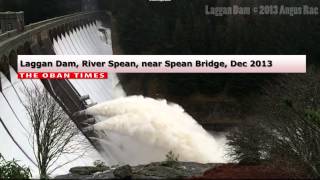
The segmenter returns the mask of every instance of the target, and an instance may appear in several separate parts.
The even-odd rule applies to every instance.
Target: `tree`
[[[298,166],[306,168],[314,177],[320,177],[320,112],[320,91],[319,72],[310,68],[308,74],[295,74],[285,75],[265,88],[265,95],[260,99],[259,104],[256,109],[257,116],[247,121],[243,127],[239,127],[229,135],[229,144],[231,147],[231,154],[238,160],[244,160],[244,157],[252,157],[252,152],[258,152],[255,157],[272,162],[282,160]],[[254,124],[248,132],[248,124]]]
[[[30,135],[30,143],[33,149],[38,167],[40,178],[48,178],[51,173],[65,165],[83,156],[86,151],[87,145],[76,126],[59,105],[50,95],[45,89],[37,87],[34,89],[27,89],[25,93],[27,99],[24,105],[27,111],[27,113],[31,122],[32,132]],[[67,154],[76,155],[74,159],[61,164],[57,163],[61,156]]]
[[[31,178],[31,174],[30,169],[24,166],[19,165],[17,161],[13,159],[12,161],[6,161],[2,155],[0,153],[0,179],[29,179]]]
[[[267,139],[266,134],[256,121],[252,121],[248,120],[244,121],[228,135],[227,136],[228,141],[228,145],[230,148],[229,154],[235,161],[239,161],[239,164],[248,165],[256,165],[261,163],[261,158],[262,160],[264,155],[262,150],[266,149],[267,148],[262,146],[266,145],[265,140]]]
[[[320,101],[320,92],[319,72],[309,69],[309,73],[305,75],[288,75],[278,81],[276,85],[271,85],[269,89],[273,91],[267,92],[264,100],[265,104],[261,111],[264,111],[264,118],[261,119],[267,131],[273,138],[271,151],[269,153],[271,158],[275,155],[285,154],[289,160],[300,162],[311,171],[314,176],[320,177],[320,166],[319,162],[320,158],[320,127],[319,123]]]

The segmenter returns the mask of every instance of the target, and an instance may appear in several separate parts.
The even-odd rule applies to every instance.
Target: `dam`
[[[45,54],[52,55],[105,55],[112,54],[112,47],[110,23],[110,15],[106,12],[96,12],[82,12],[63,16],[24,26],[23,31],[16,27],[0,34],[0,75],[1,79],[0,88],[0,116],[2,125],[0,128],[0,135],[2,143],[11,148],[0,148],[2,156],[9,160],[16,159],[21,164],[29,166],[34,177],[38,174],[33,150],[29,143],[29,135],[32,129],[25,110],[23,104],[25,100],[24,91],[28,88],[36,88],[38,87],[47,89],[71,118],[74,112],[85,109],[86,107],[94,104],[112,99],[115,94],[111,91],[117,82],[112,77],[106,80],[65,80],[61,81],[29,80],[21,80],[17,78],[17,55]],[[70,168],[77,165],[86,165],[91,164],[96,160],[101,159],[100,155],[94,149],[89,154],[88,156],[78,159],[52,173],[57,174],[67,173]],[[62,164],[75,158],[73,154],[60,157],[58,164]],[[80,123],[75,123],[80,129],[84,126],[81,123],[81,118],[77,118]],[[35,68],[40,66],[39,64],[29,65]],[[102,88],[107,91],[101,91]],[[50,65],[49,63],[44,65]]]
[[[33,174],[37,174],[36,160],[33,156],[33,150],[29,144],[28,138],[31,133],[31,127],[23,103],[25,99],[23,92],[28,88],[45,88],[71,119],[91,146],[91,150],[86,157],[74,160],[75,154],[65,155],[56,163],[61,164],[72,161],[65,166],[52,173],[61,174],[68,172],[71,167],[92,164],[94,160],[105,159],[109,165],[121,163],[137,164],[163,160],[165,154],[172,150],[181,154],[182,160],[198,161],[203,163],[212,162],[224,162],[222,155],[224,151],[223,145],[225,140],[213,138],[199,123],[192,118],[180,107],[164,100],[156,100],[149,98],[143,98],[134,96],[120,99],[126,95],[116,75],[111,73],[107,80],[87,80],[83,79],[57,80],[21,80],[17,78],[17,55],[108,55],[113,54],[112,46],[111,13],[102,11],[91,11],[67,15],[24,26],[22,31],[14,29],[0,35],[0,75],[1,79],[0,88],[1,92],[0,99],[0,116],[2,125],[0,133],[4,143],[9,145],[12,149],[1,148],[2,155],[7,159],[18,159],[21,163],[29,166]],[[112,114],[111,122],[105,117],[99,115],[102,110],[93,111],[87,114],[76,114],[82,111],[101,104],[109,102],[117,107],[111,112],[105,111]],[[113,119],[119,119],[121,124],[111,124]],[[127,108],[128,114],[121,114],[122,110]],[[189,130],[195,131],[194,136],[189,135]],[[113,132],[107,136],[103,136],[109,130]],[[163,116],[153,116],[162,111]],[[203,140],[198,145],[196,137]],[[174,116],[181,120],[174,123]],[[136,114],[135,118],[130,122],[132,114]],[[177,135],[178,130],[183,134],[171,139]],[[163,132],[161,127],[169,127]],[[128,127],[123,129],[118,129],[119,126]],[[147,132],[149,136],[140,136]],[[143,139],[150,139],[144,143]],[[181,143],[185,146],[176,146]],[[145,109],[150,110],[149,115]],[[127,106],[127,101],[132,103]],[[110,101],[116,98],[120,100]],[[205,147],[209,145],[209,150]],[[192,153],[187,152],[192,149]]]

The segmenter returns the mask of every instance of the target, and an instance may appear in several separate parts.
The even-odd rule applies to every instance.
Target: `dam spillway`
[[[47,89],[60,105],[77,125],[80,130],[84,130],[88,126],[81,122],[88,119],[77,118],[73,117],[74,113],[96,104],[112,100],[113,98],[120,97],[125,95],[119,84],[118,77],[114,74],[109,74],[109,79],[105,80],[66,80],[60,81],[54,80],[50,81],[30,80],[17,80],[16,67],[13,60],[16,54],[44,54],[67,55],[105,55],[112,54],[112,43],[110,27],[106,26],[104,21],[91,19],[90,21],[85,21],[84,24],[75,26],[71,22],[71,27],[63,29],[60,27],[48,31],[49,37],[44,36],[44,40],[41,36],[36,35],[34,37],[42,39],[35,42],[24,42],[23,45],[18,47],[18,52],[10,51],[8,56],[4,55],[1,59],[7,65],[1,72],[1,83],[2,87],[1,100],[1,107],[4,107],[1,112],[1,118],[11,133],[14,129],[18,135],[14,137],[18,144],[22,147],[24,152],[15,144],[4,129],[0,129],[1,135],[10,146],[15,148],[11,151],[4,151],[3,155],[7,159],[15,158],[20,160],[22,164],[29,165],[34,175],[37,174],[36,166],[33,165],[34,159],[32,159],[32,149],[28,144],[28,136],[25,135],[30,133],[30,125],[23,106],[23,89],[27,87],[39,87]],[[122,156],[122,154],[113,153],[112,156],[119,157],[114,163],[126,160],[132,164],[143,163],[147,163],[151,160],[160,161],[164,159],[166,152],[172,149],[165,149],[153,158],[150,155],[143,158],[144,154],[138,149],[147,145],[144,141],[136,146],[135,151],[142,157],[133,159],[131,163],[127,160],[130,156]],[[101,159],[100,154],[96,152],[92,152],[89,157],[78,159],[55,172],[55,173],[60,174],[66,173],[70,167],[92,164],[94,160]],[[211,136],[202,129],[200,125],[195,125],[195,129],[201,129],[199,134],[207,139],[209,144],[217,144],[213,148],[219,155],[210,157],[209,162],[223,161],[220,157],[223,148],[218,148],[221,143],[213,140]],[[62,164],[66,161],[72,160],[75,155],[67,155],[60,159],[58,164]],[[183,154],[184,160],[195,160],[202,159],[201,162],[207,162],[201,158],[189,158],[186,151]],[[154,152],[155,145],[151,143],[150,152]],[[93,144],[88,133],[84,133],[88,140]],[[2,45],[0,42],[0,49],[9,43],[5,41]],[[124,144],[130,140],[124,138],[124,136],[120,136],[123,140]],[[198,145],[194,143],[186,150]],[[16,38],[12,37],[12,42],[17,42]],[[45,24],[40,23],[40,30]],[[102,149],[101,150],[107,152],[111,149]],[[24,36],[27,32],[17,36]],[[211,154],[204,151],[198,155],[204,153]],[[197,148],[202,151],[205,148]],[[193,137],[192,142],[196,142]],[[199,151],[195,151],[194,156]],[[189,129],[183,129],[184,132]],[[70,19],[69,16],[64,18]],[[192,124],[195,120],[191,120]],[[94,147],[99,150],[99,147]]]
[[[16,59],[16,55],[33,54],[79,55],[105,55],[112,54],[111,30],[108,21],[92,13],[85,12],[72,15],[67,15],[63,17],[36,23],[26,26],[26,33],[20,33],[14,30],[4,34],[0,34],[0,50],[3,55],[1,55],[0,87],[0,117],[7,130],[2,126],[0,126],[0,135],[2,144],[9,148],[5,148],[4,146],[0,146],[2,156],[8,160],[17,159],[19,163],[30,167],[33,177],[37,177],[38,172],[35,164],[36,160],[34,156],[34,153],[29,141],[29,137],[32,128],[25,109],[23,103],[26,99],[23,92],[28,88],[47,88],[45,83],[39,80],[21,80],[17,78]],[[116,95],[111,90],[117,85],[116,76],[110,74],[110,78],[106,80],[74,80],[66,81],[66,83],[74,92],[80,96],[88,96],[89,98],[85,100],[85,104],[92,104],[110,100]],[[92,147],[93,151],[86,156],[76,160],[57,170],[53,174],[60,174],[67,173],[70,167],[92,164],[96,160],[101,159],[98,153]],[[56,164],[62,164],[75,158],[75,155],[63,155]],[[29,38],[29,34],[38,37],[35,44],[31,39],[25,42],[24,36]],[[60,28],[60,23],[69,23],[72,25],[64,30]],[[43,33],[39,36],[38,32],[42,31],[49,33],[42,37]],[[51,28],[51,26],[56,26],[58,27],[48,31],[45,28]],[[13,134],[13,139],[8,133]],[[18,40],[23,37],[23,41]],[[9,46],[13,50],[8,49]]]

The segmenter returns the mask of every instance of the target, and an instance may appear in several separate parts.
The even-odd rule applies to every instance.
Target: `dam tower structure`
[[[6,12],[0,12],[0,34],[16,29],[21,32],[24,28],[24,13],[23,11],[17,12],[13,12],[10,11]]]

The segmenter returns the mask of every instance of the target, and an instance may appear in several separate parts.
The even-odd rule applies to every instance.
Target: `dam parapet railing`
[[[0,34],[0,58],[4,56],[8,56],[12,50],[16,50],[20,47],[27,43],[31,46],[36,44],[41,46],[43,40],[51,40],[51,41],[59,35],[67,33],[75,28],[84,26],[88,24],[93,23],[97,20],[103,19],[106,25],[110,25],[110,13],[103,11],[92,11],[90,12],[81,12],[62,16],[42,21],[34,23],[24,26],[24,30],[20,31],[16,29]]]

